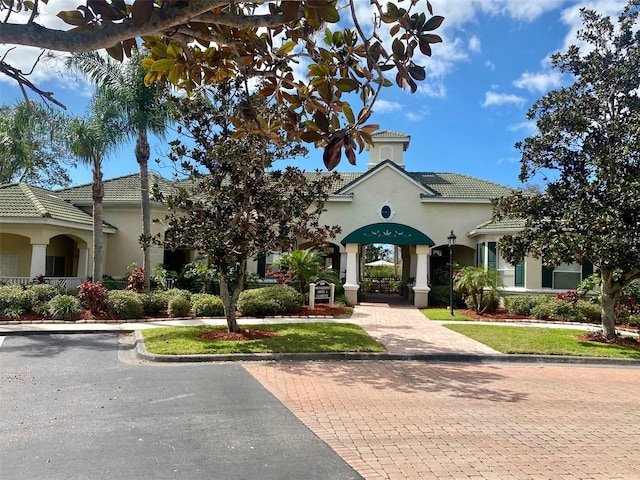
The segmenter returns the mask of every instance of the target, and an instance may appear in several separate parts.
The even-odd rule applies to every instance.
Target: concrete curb
[[[297,362],[320,361],[415,361],[439,363],[484,363],[561,364],[611,366],[622,366],[640,368],[640,360],[612,358],[542,355],[520,355],[498,354],[494,355],[478,354],[435,353],[412,354],[359,352],[288,353],[227,354],[169,355],[162,355],[150,353],[146,348],[141,332],[135,330],[135,354],[137,358],[150,362],[165,363],[185,363],[257,361],[278,361]]]

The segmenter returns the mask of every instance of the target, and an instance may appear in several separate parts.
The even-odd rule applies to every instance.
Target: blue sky
[[[445,42],[435,45],[433,57],[423,60],[429,74],[414,95],[395,87],[384,89],[370,121],[385,129],[411,135],[411,142],[405,156],[406,169],[412,171],[457,172],[511,186],[519,186],[520,155],[513,145],[535,132],[535,126],[526,120],[526,113],[534,101],[550,90],[572,81],[549,69],[549,56],[575,42],[575,32],[580,26],[579,8],[584,6],[615,17],[621,12],[626,2],[622,0],[567,1],[563,0],[431,0],[434,13],[447,18],[438,32]],[[38,68],[32,77],[42,89],[51,91],[74,113],[83,113],[89,100],[90,90],[85,84],[65,74],[54,60]],[[105,162],[104,177],[108,178],[137,172],[136,164],[131,143],[119,149]],[[0,77],[0,103],[10,104],[21,97],[18,89],[5,78]],[[19,64],[28,72],[36,52],[20,48],[10,52],[7,60]],[[322,168],[322,152],[312,150],[308,157],[295,164],[307,170]],[[365,171],[369,155],[364,151],[359,157],[357,166],[352,168],[344,158],[338,171]],[[152,139],[152,159],[165,157],[166,141]],[[82,167],[73,172],[74,183],[89,183],[91,176],[89,168]],[[79,0],[56,0],[55,8],[74,8]],[[169,176],[170,172],[153,164],[149,166]],[[368,1],[363,0],[360,6],[362,13],[366,10]],[[0,56],[8,49],[0,46]]]

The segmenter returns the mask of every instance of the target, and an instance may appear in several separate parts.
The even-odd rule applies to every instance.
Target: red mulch
[[[588,332],[588,333],[576,336],[577,339],[588,341],[609,344],[614,344],[619,345],[625,347],[636,348],[640,349],[640,338],[631,337],[619,336],[613,339],[606,338],[602,332]]]
[[[273,332],[261,330],[248,329],[244,329],[239,332],[229,332],[224,329],[201,332],[198,337],[203,339],[210,340],[238,341],[255,340],[275,337],[279,335],[277,332]]]

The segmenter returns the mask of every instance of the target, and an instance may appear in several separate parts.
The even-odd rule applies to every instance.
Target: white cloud
[[[489,70],[494,71],[495,69],[496,68],[494,63],[489,60],[486,60],[484,64]]]
[[[545,93],[552,89],[559,87],[561,84],[562,77],[560,72],[556,71],[546,72],[534,73],[526,72],[521,75],[519,79],[515,80],[513,83],[515,87],[529,90],[530,92]]]
[[[468,42],[469,48],[472,52],[480,52],[481,50],[481,42],[478,36],[476,35],[472,35]]]
[[[394,112],[400,110],[403,106],[398,102],[394,102],[382,99],[378,99],[375,103],[374,108],[375,113],[387,113]]]
[[[510,131],[518,132],[523,131],[525,136],[532,136],[538,133],[535,121],[526,121],[522,122],[509,126],[508,129]]]
[[[514,94],[508,94],[492,92],[485,92],[485,99],[483,103],[482,102],[482,107],[485,108],[492,106],[498,106],[511,104],[514,105],[521,106],[525,103],[525,99]]]
[[[432,98],[436,98],[443,99],[447,97],[447,91],[445,86],[441,78],[437,79],[428,79],[423,82],[418,83],[418,88],[417,92],[421,94]]]

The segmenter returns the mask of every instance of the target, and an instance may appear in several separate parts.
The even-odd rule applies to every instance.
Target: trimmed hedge
[[[505,308],[508,313],[525,316],[531,315],[531,311],[535,306],[548,300],[550,297],[542,295],[520,295],[516,296],[511,296],[505,297]]]
[[[191,303],[188,299],[181,295],[176,295],[171,297],[168,303],[167,312],[170,317],[185,317],[190,316],[191,312]]]
[[[143,302],[138,293],[128,290],[113,290],[108,292],[107,303],[107,308],[110,313],[124,319],[132,319],[141,318],[143,314]]]
[[[218,296],[210,294],[193,294],[191,297],[191,308],[196,317],[211,316],[224,316],[224,308],[222,300]]]
[[[243,291],[240,295],[238,302],[238,309],[244,316],[266,316],[279,315],[298,312],[302,307],[304,300],[303,295],[287,285],[281,284],[275,286]]]

